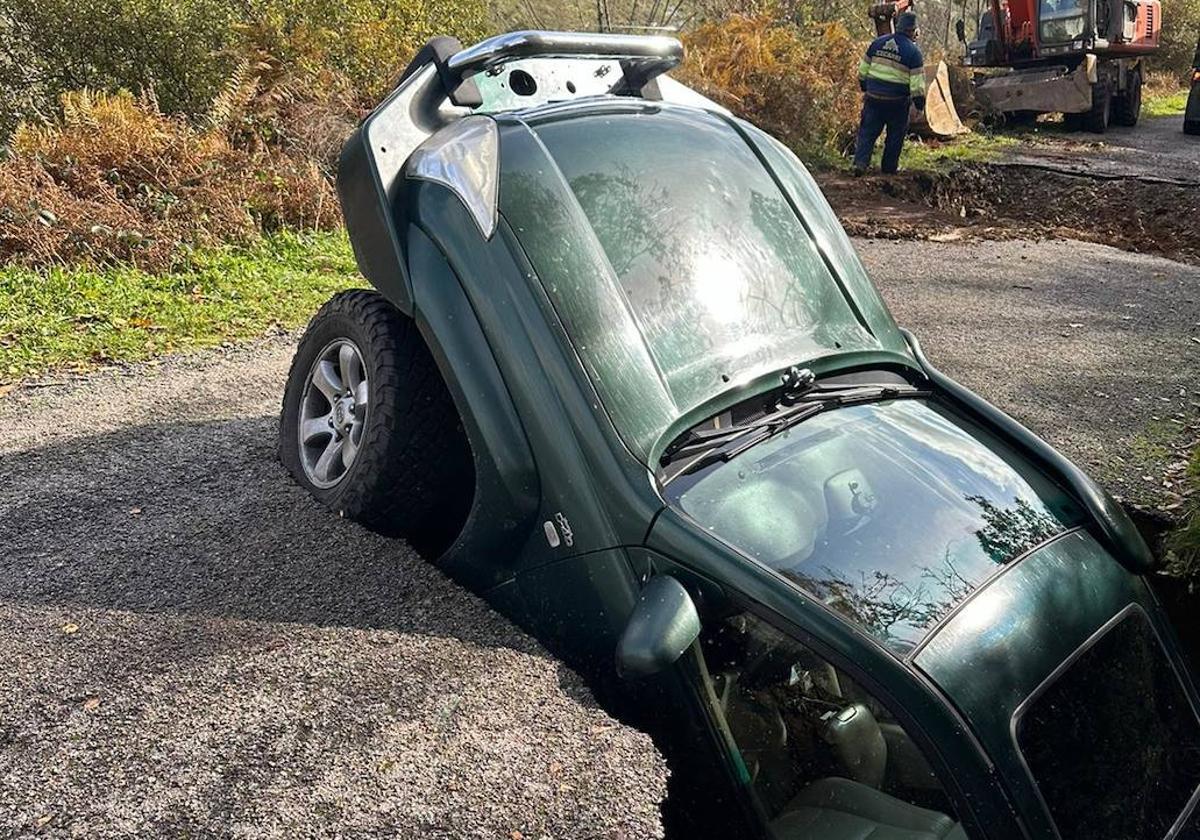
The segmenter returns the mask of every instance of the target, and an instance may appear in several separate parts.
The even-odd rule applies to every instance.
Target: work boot
[[[863,176],[867,170],[863,167],[857,166],[853,166],[851,170],[853,177],[857,178]]]

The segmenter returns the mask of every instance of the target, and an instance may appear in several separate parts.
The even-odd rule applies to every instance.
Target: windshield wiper
[[[763,430],[788,419],[801,410],[812,410],[812,405],[797,405],[784,408],[774,413],[749,422],[718,428],[692,430],[679,438],[665,449],[659,462],[664,465],[695,452],[721,446],[752,432]]]
[[[664,478],[664,482],[698,470],[718,461],[727,461],[766,439],[826,409],[899,398],[928,397],[932,392],[908,385],[890,384],[814,385],[802,394],[788,398],[777,411],[749,422],[721,428],[693,430],[679,438],[665,449],[659,463],[664,467],[697,452],[701,455]]]

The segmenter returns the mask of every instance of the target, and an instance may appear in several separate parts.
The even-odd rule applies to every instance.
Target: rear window
[[[1018,711],[1016,732],[1018,744],[1063,839],[1114,840],[1164,838],[1181,816],[1200,783],[1200,725],[1177,676],[1143,612],[1134,608]]]

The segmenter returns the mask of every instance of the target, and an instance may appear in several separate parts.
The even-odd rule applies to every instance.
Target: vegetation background
[[[24,377],[134,359],[297,328],[329,292],[358,282],[331,184],[338,149],[353,126],[392,86],[415,51],[435,34],[452,34],[467,44],[495,31],[523,27],[680,32],[689,52],[680,77],[778,136],[808,160],[829,160],[845,152],[860,106],[854,72],[872,31],[864,0],[345,0],[0,0],[0,395]],[[1200,0],[1163,0],[1165,50],[1155,61],[1162,90],[1181,88],[1200,29]],[[953,22],[962,17],[972,33],[984,0],[917,0],[927,57],[958,57]],[[1187,543],[1178,546],[1200,558],[1200,515]]]
[[[198,249],[247,245],[279,231],[333,230],[340,221],[330,183],[337,149],[353,126],[392,86],[413,53],[432,35],[450,33],[469,43],[499,29],[523,27],[680,31],[689,49],[683,79],[774,133],[808,158],[828,159],[844,152],[851,139],[859,106],[854,73],[864,44],[873,34],[862,0],[568,0],[311,0],[3,0],[0,23],[0,263],[24,266],[129,264],[154,273],[173,269]],[[1167,54],[1155,64],[1179,82],[1188,68],[1200,22],[1200,0],[1165,0]],[[919,0],[925,49],[932,57],[958,55],[953,20],[974,20],[983,0]]]

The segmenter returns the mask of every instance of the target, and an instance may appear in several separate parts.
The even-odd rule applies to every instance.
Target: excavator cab
[[[1141,56],[1157,50],[1161,26],[1161,8],[1159,0],[993,0],[979,18],[975,39],[966,44],[965,63],[969,66],[992,67],[1018,67],[1037,64],[1076,62],[1089,52],[1107,56]]]

